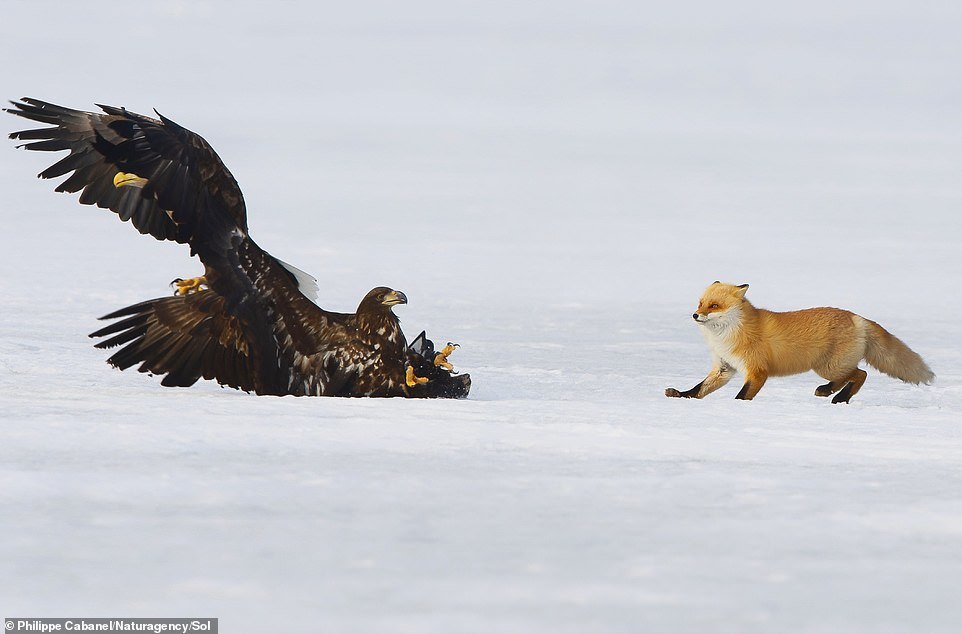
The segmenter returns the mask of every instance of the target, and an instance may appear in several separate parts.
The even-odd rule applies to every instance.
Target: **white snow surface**
[[[246,196],[252,234],[264,248],[318,277],[321,306],[348,312],[377,284],[403,289],[411,303],[397,310],[410,339],[423,329],[436,341],[462,344],[452,360],[474,380],[466,401],[358,400],[256,397],[202,382],[189,389],[163,389],[157,377],[111,369],[87,337],[105,312],[169,292],[169,281],[201,271],[182,246],[158,242],[32,177],[58,157],[0,147],[0,616],[215,616],[225,632],[953,632],[962,624],[962,287],[962,81],[962,5],[957,2],[616,2],[234,2],[11,2],[0,5],[0,83],[8,99],[31,96],[82,109],[99,102],[162,114],[206,136],[236,176]],[[755,305],[781,310],[831,304],[880,322],[924,356],[938,376],[934,386],[908,386],[874,371],[849,407],[814,398],[815,374],[771,380],[753,402],[734,401],[738,380],[703,401],[664,398],[665,387],[691,388],[709,369],[709,352],[690,317],[702,288],[716,279],[746,284]],[[4,132],[30,127],[3,114]]]

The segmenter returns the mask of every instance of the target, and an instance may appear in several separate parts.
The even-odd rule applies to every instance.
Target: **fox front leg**
[[[702,398],[722,387],[729,382],[734,374],[734,369],[728,364],[722,362],[716,365],[704,380],[687,391],[680,391],[674,388],[667,388],[664,394],[668,397],[697,398]]]
[[[768,377],[766,373],[755,371],[750,371],[746,373],[746,380],[743,386],[735,398],[742,400],[752,400],[757,394],[766,382]]]

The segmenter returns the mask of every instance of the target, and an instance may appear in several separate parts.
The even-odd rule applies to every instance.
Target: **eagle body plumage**
[[[163,376],[163,386],[188,386],[203,378],[245,391],[271,395],[464,397],[470,389],[470,376],[453,374],[434,365],[420,335],[417,346],[408,346],[392,306],[408,301],[402,292],[383,287],[374,288],[363,298],[354,314],[326,311],[308,298],[304,275],[259,247],[249,236],[244,198],[234,178],[205,139],[160,115],[155,119],[110,106],[99,106],[104,113],[83,112],[24,97],[6,112],[50,126],[12,133],[11,138],[27,141],[22,148],[43,151],[69,150],[69,154],[39,174],[41,178],[67,177],[55,190],[80,194],[80,202],[109,209],[142,233],[187,245],[204,264],[206,289],[191,294],[147,300],[103,317],[118,320],[91,334],[99,348],[119,348],[107,361],[123,370],[138,364],[141,371]],[[409,367],[428,382],[411,386],[406,378]]]

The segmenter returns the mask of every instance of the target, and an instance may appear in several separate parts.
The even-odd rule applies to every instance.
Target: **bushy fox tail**
[[[880,371],[905,382],[916,384],[929,384],[934,380],[935,376],[923,359],[903,342],[875,322],[866,319],[868,326],[867,330],[865,359],[871,365]]]

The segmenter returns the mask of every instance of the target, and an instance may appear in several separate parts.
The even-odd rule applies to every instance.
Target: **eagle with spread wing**
[[[101,319],[118,320],[90,335],[103,339],[96,348],[120,348],[107,361],[122,370],[139,364],[139,371],[163,376],[164,386],[191,386],[202,377],[241,390],[266,395],[465,397],[470,389],[470,375],[456,374],[447,359],[455,343],[436,351],[423,332],[409,346],[392,307],[408,302],[404,292],[381,286],[369,291],[352,314],[326,311],[313,302],[317,287],[312,278],[261,249],[249,236],[245,200],[233,176],[205,139],[157,113],[157,119],[114,107],[99,105],[103,113],[79,111],[25,97],[5,111],[49,126],[12,133],[10,138],[26,141],[20,148],[70,153],[38,175],[43,179],[69,175],[55,190],[80,194],[80,203],[109,209],[144,234],[188,245],[206,268],[202,277],[176,281],[176,295],[146,301],[114,312]]]

